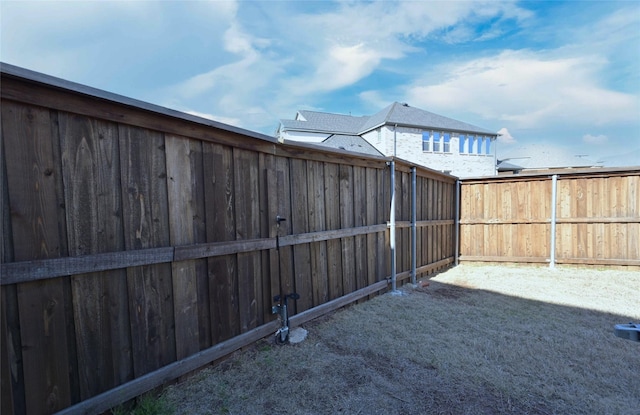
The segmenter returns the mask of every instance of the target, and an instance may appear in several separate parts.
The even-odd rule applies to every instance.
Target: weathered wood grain
[[[309,232],[315,232],[324,231],[326,228],[324,181],[324,164],[316,161],[308,161],[307,166],[308,174],[307,178],[308,182],[307,186],[309,195],[308,202]],[[316,306],[325,303],[329,300],[329,284],[327,272],[328,267],[327,256],[327,245],[325,241],[321,241],[310,244],[311,256],[311,275],[313,298],[313,305]]]
[[[3,101],[2,108],[2,127],[11,217],[12,241],[14,260],[19,261],[58,257],[66,254],[64,227],[63,201],[61,194],[61,167],[57,132],[53,129],[54,121],[48,110]],[[72,403],[72,385],[69,378],[69,370],[72,365],[69,359],[75,339],[66,336],[70,316],[65,311],[65,281],[57,279],[20,284],[17,288],[20,334],[25,384],[26,408],[27,413],[49,413],[63,408]]]
[[[361,227],[366,225],[367,221],[367,205],[368,201],[366,197],[366,168],[355,166],[353,170],[353,183],[354,191],[353,195],[354,223],[354,227]],[[354,259],[355,265],[355,273],[356,289],[361,289],[368,285],[368,278],[367,259],[368,255],[366,235],[359,235],[354,237],[355,247],[355,255]]]
[[[208,243],[234,241],[236,237],[235,228],[235,199],[233,157],[232,148],[216,144],[203,143],[203,157],[204,181],[206,237]],[[237,254],[227,255],[207,259],[209,282],[209,300],[211,324],[211,334],[213,343],[228,339],[240,333],[238,301]]]
[[[339,165],[331,163],[324,163],[325,182],[324,186],[325,198],[325,205],[326,227],[329,230],[335,230],[340,229],[340,180]],[[329,298],[332,300],[342,296],[344,293],[342,282],[343,278],[342,257],[342,242],[339,240],[327,240],[328,276],[328,280]]]
[[[67,233],[69,240],[69,254],[75,256],[119,252],[124,250],[118,135],[117,125],[80,116],[62,113],[59,118],[66,213]],[[86,399],[133,378],[131,354],[131,333],[129,327],[129,315],[126,273],[124,269],[75,275],[71,280],[76,344],[78,357],[80,393],[81,399]]]
[[[626,170],[608,174],[586,172],[570,175],[559,175],[557,191],[556,244],[555,249],[556,257],[564,262],[576,260],[583,264],[586,258],[594,258],[594,263],[601,264],[609,258],[614,266],[627,259],[632,263],[639,255],[637,247],[637,228],[640,218],[636,208],[638,204],[638,176]],[[461,253],[467,258],[487,255],[492,258],[502,255],[508,258],[550,258],[551,180],[548,174],[508,180],[503,178],[463,181],[461,233]],[[501,208],[492,217],[486,216],[491,212],[496,201]],[[483,215],[477,214],[482,209]]]
[[[277,157],[275,162],[276,164],[276,177],[277,183],[275,191],[277,195],[277,210],[276,214],[287,219],[277,226],[277,230],[281,243],[279,251],[279,261],[278,290],[274,295],[278,294],[285,295],[289,294],[295,291],[295,281],[293,263],[293,246],[284,246],[282,242],[284,238],[292,234],[292,208],[293,200],[291,196],[291,175],[290,160],[283,157]]]
[[[169,229],[171,245],[178,246],[192,244],[196,242],[194,219],[197,213],[198,195],[196,184],[194,177],[199,173],[192,168],[192,144],[196,149],[198,144],[187,138],[171,135],[166,135],[165,140],[169,221]],[[173,310],[175,325],[176,358],[182,359],[200,350],[198,287],[198,280],[195,260],[172,261]]]
[[[339,170],[339,198],[340,226],[343,228],[350,228],[354,226],[353,166],[340,165]],[[341,239],[342,249],[342,284],[344,295],[348,294],[356,290],[355,272],[355,266],[354,262],[355,254],[355,246],[354,237],[346,237]]]
[[[233,150],[236,227],[236,240],[260,238],[259,176],[258,171],[258,153],[237,149]],[[262,297],[262,267],[261,256],[259,252],[238,253],[238,298],[240,330],[245,332],[256,327],[261,324],[264,315]]]
[[[370,226],[378,224],[377,219],[377,199],[379,189],[377,179],[378,169],[370,168],[366,170],[365,188],[365,192],[363,196],[365,203],[365,225]],[[378,279],[379,272],[376,261],[378,255],[371,255],[372,252],[379,252],[384,248],[378,247],[377,237],[376,233],[366,234],[366,248],[365,255],[367,271],[366,278],[366,285],[370,285],[382,279]]]
[[[139,249],[170,246],[170,240],[165,151],[165,140],[162,134],[136,127],[119,125],[119,136],[121,177],[123,192],[123,209],[125,249]],[[175,324],[173,305],[173,288],[170,264],[156,264],[152,265],[127,268],[127,278],[129,306],[132,329],[132,349],[134,376],[138,377],[176,360]]]
[[[307,233],[309,229],[309,214],[308,210],[309,200],[308,183],[307,179],[308,173],[306,161],[293,158],[290,162],[292,172],[291,179],[291,188],[292,210],[291,215],[292,233],[295,234]],[[295,313],[305,311],[313,306],[313,284],[311,270],[311,254],[309,244],[298,245],[297,243],[293,248],[293,255],[295,282],[295,292],[300,295],[300,299],[296,301]]]

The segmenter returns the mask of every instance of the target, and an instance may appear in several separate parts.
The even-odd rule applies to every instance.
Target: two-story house
[[[463,177],[496,175],[496,164],[494,146],[497,134],[488,130],[401,103],[395,102],[372,116],[356,116],[300,110],[293,120],[282,119],[278,132],[280,139],[315,143],[357,152],[397,157],[433,169],[447,172],[456,176]]]

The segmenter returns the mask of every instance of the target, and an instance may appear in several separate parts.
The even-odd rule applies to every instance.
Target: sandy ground
[[[640,320],[640,272],[567,268],[551,270],[542,267],[462,265],[430,278],[424,287],[403,286],[401,295],[384,294],[367,301],[330,314],[304,325],[309,334],[302,343],[279,346],[266,339],[213,367],[201,371],[182,383],[168,388],[162,398],[178,414],[575,414],[611,414],[640,415],[640,344],[613,336],[614,324]]]
[[[470,288],[486,290],[507,295],[561,305],[572,306],[627,316],[635,320],[640,320],[640,271],[602,270],[591,268],[559,267],[551,269],[547,266],[543,267],[519,266],[496,266],[468,265],[462,264],[436,276],[431,280]]]

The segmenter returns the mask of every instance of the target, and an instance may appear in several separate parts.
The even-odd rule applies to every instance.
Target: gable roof
[[[510,163],[504,160],[497,160],[497,170],[500,171],[519,171],[523,169],[523,167],[521,166]]]
[[[410,106],[405,103],[394,102],[376,114],[370,117],[363,129],[362,133],[378,127],[385,124],[392,124],[429,129],[439,129],[452,131],[483,134],[497,136],[495,132],[463,122]]]
[[[358,134],[361,129],[362,125],[366,122],[369,117],[365,116],[357,117],[346,115],[320,112],[303,110],[297,112],[306,121],[300,120],[280,120],[285,129],[294,129],[298,131],[312,131],[331,132],[341,134]]]
[[[324,140],[321,144],[334,148],[343,149],[349,151],[379,156],[384,155],[366,140],[360,136],[356,135],[342,135],[334,134]]]
[[[290,120],[281,120],[282,127],[286,130],[291,130],[312,132],[331,132],[337,134],[360,135],[383,125],[398,125],[426,129],[442,130],[497,136],[495,132],[433,113],[401,103],[394,102],[377,113],[371,116],[356,116],[301,110],[298,113],[302,119]]]

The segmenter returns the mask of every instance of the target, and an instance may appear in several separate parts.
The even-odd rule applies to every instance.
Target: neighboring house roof
[[[484,134],[488,135],[497,136],[495,132],[453,119],[410,106],[405,103],[394,102],[376,114],[370,117],[367,123],[364,125],[362,133],[386,124],[396,124],[406,126],[433,129],[439,129],[453,131]]]
[[[572,154],[569,150],[554,146],[541,143],[535,143],[526,145],[503,152],[499,156],[504,157],[502,160],[512,159],[517,159],[517,163],[524,169],[530,170],[535,169],[579,168],[600,167],[598,163],[584,156]]]
[[[397,125],[427,129],[454,131],[465,133],[479,134],[497,136],[495,132],[433,113],[401,103],[395,102],[373,115],[356,117],[349,115],[336,114],[302,110],[297,113],[301,119],[293,120],[280,120],[284,130],[289,130],[313,132],[330,132],[349,135],[360,135],[383,125]]]
[[[361,137],[356,135],[346,135],[334,134],[323,141],[321,144],[334,148],[342,149],[355,152],[379,156],[383,155],[378,150],[367,141]]]
[[[598,159],[598,164],[601,164],[607,167],[639,166],[640,166],[640,148],[628,151],[624,153],[613,156],[609,156]]]
[[[346,134],[358,134],[362,126],[369,117],[356,117],[347,115],[301,110],[298,112],[305,121],[301,120],[281,120],[283,127],[288,130],[307,131],[332,132]]]
[[[512,164],[506,161],[502,160],[498,160],[497,163],[497,170],[500,171],[519,171],[523,169],[523,167],[518,165]]]

